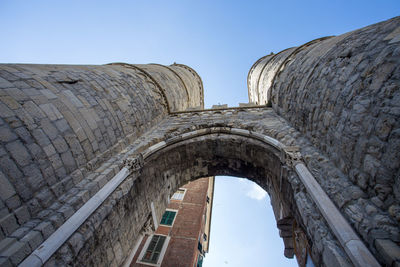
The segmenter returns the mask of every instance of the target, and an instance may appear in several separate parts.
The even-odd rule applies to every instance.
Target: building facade
[[[214,189],[214,176],[207,178],[201,178],[185,185],[178,189],[172,196],[169,204],[161,219],[155,232],[147,234],[141,239],[130,265],[132,267],[160,266],[165,267],[169,266],[177,267],[181,266],[186,267],[190,266],[201,267],[203,259],[209,248],[211,215],[212,213],[212,205]]]

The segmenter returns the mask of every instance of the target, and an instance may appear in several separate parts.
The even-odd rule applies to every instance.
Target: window
[[[207,203],[210,203],[210,199],[208,195],[207,198]]]
[[[151,240],[147,248],[147,249],[142,258],[141,261],[151,263],[157,264],[165,241],[166,240],[166,236],[156,235],[154,235]]]
[[[178,189],[173,195],[171,199],[174,200],[183,200],[186,190],[184,189]]]
[[[203,237],[204,241],[207,241],[207,234],[205,233],[204,232]]]
[[[166,210],[162,217],[160,224],[170,226],[172,226],[174,219],[176,215],[176,211],[168,210]]]
[[[203,260],[203,256],[199,254],[197,262],[197,267],[202,267]]]
[[[203,247],[200,241],[198,243],[198,250],[201,252],[199,253],[203,253]]]

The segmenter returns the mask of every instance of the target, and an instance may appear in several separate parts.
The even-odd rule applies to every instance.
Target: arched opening
[[[288,259],[284,255],[285,246],[280,236],[280,232],[276,225],[275,217],[267,193],[255,183],[243,178],[220,176],[201,178],[190,182],[177,190],[172,196],[156,230],[146,234],[138,246],[137,250],[132,253],[129,266],[142,267],[152,264],[163,266],[186,266],[209,267],[229,265],[230,266],[263,266],[267,264],[273,266],[298,266],[296,259]]]
[[[203,267],[222,266],[297,266],[296,259],[289,259],[284,256],[284,244],[279,234],[279,230],[276,226],[276,222],[268,194],[256,184],[246,179],[233,177],[219,176],[215,180],[215,193],[213,203],[209,251],[204,259]]]
[[[186,139],[181,136],[174,141],[164,145],[155,152],[146,157],[144,166],[138,179],[147,189],[147,198],[152,200],[152,205],[156,217],[161,218],[168,204],[169,197],[181,187],[187,183],[203,177],[223,175],[246,178],[254,182],[268,192],[276,221],[281,227],[281,236],[286,246],[284,252],[285,256],[290,258],[294,256],[293,235],[294,230],[304,233],[299,211],[293,197],[294,193],[288,179],[294,179],[295,173],[281,161],[282,153],[277,147],[257,139],[234,134],[227,134],[222,131],[218,133],[207,133],[194,135]],[[306,237],[303,243],[305,254],[299,257],[306,257],[308,241]]]
[[[304,262],[308,251],[316,265],[330,263],[326,266],[348,265],[349,261],[341,246],[347,246],[343,241],[348,236],[356,240],[356,236],[302,162],[294,147],[289,147],[266,135],[237,128],[211,127],[183,133],[170,132],[164,139],[153,138],[128,151],[127,155],[121,159],[121,171],[78,211],[86,212],[87,208],[97,203],[97,197],[103,197],[104,201],[90,216],[70,239],[50,260],[54,262],[69,262],[73,260],[86,265],[103,265],[110,262],[119,265],[126,261],[141,237],[147,229],[155,228],[163,215],[171,195],[179,188],[189,182],[204,177],[224,175],[246,178],[255,182],[268,192],[279,231],[285,245],[284,255],[291,257],[296,251],[296,257]],[[63,228],[72,229],[74,222],[71,218]],[[50,248],[51,242],[46,242],[45,248]],[[340,228],[334,223],[340,221]],[[356,249],[364,249],[361,245]],[[323,200],[316,199],[316,195]],[[345,251],[351,255],[352,251]],[[72,258],[71,253],[77,255]],[[75,249],[78,241],[79,247]],[[118,187],[116,191],[112,189]]]

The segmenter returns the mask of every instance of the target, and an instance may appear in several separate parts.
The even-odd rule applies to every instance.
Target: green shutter
[[[161,221],[160,224],[171,226],[175,217],[176,213],[175,211],[165,211],[165,213],[164,213]]]

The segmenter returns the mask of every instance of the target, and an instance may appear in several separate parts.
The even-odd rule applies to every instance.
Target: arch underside
[[[305,231],[312,257],[316,264],[321,264],[330,260],[337,265],[351,265],[348,256],[308,192],[291,165],[286,161],[283,149],[293,149],[298,151],[320,185],[339,208],[337,195],[342,202],[348,191],[352,193],[354,188],[343,182],[345,177],[337,175],[335,180],[326,180],[326,169],[333,175],[335,170],[331,162],[314,148],[309,142],[270,109],[251,109],[199,112],[176,114],[163,121],[158,127],[147,133],[126,148],[116,160],[120,166],[124,159],[140,154],[144,156],[144,164],[140,171],[131,173],[122,183],[63,246],[49,260],[66,262],[64,254],[72,255],[70,261],[77,264],[104,265],[111,263],[121,264],[132,248],[134,241],[139,237],[143,227],[151,216],[151,204],[154,204],[156,217],[160,218],[166,206],[168,197],[182,185],[194,179],[214,175],[225,175],[245,177],[257,183],[269,193],[274,211],[277,220],[290,217]],[[76,234],[84,240],[78,250],[74,251],[71,241]],[[114,256],[108,259],[107,252],[111,246]],[[338,186],[342,186],[340,193],[336,190]]]
[[[294,220],[305,229],[301,214],[311,214],[317,210],[310,199],[309,207],[299,207],[296,202],[296,197],[304,196],[295,191],[301,191],[297,175],[286,165],[282,163],[280,151],[258,140],[236,135],[221,133],[212,133],[195,137],[170,145],[147,158],[139,180],[151,180],[149,186],[158,185],[158,187],[149,190],[156,193],[162,203],[158,203],[154,206],[166,207],[166,200],[180,187],[189,182],[203,177],[225,175],[246,178],[256,183],[268,192],[274,212],[277,221],[284,219]],[[285,256],[293,258],[294,249],[292,245],[292,235],[282,234],[285,245]],[[324,223],[321,215],[317,220],[321,230],[333,240],[335,240]],[[314,257],[319,261],[319,253],[316,249]],[[314,238],[310,237],[310,245]]]
[[[125,231],[118,236],[128,236],[132,240],[140,234],[141,228],[149,219],[151,212],[151,202],[155,208],[156,218],[160,219],[166,207],[168,198],[181,186],[198,178],[217,175],[227,175],[247,178],[257,183],[269,193],[272,205],[277,222],[283,219],[294,221],[306,232],[310,251],[316,263],[322,263],[327,255],[335,255],[337,262],[349,264],[349,259],[320,213],[292,168],[282,161],[282,151],[273,144],[269,144],[257,137],[256,132],[252,138],[239,133],[244,130],[237,129],[236,133],[232,133],[233,129],[218,127],[209,127],[201,129],[199,134],[190,134],[194,131],[175,134],[169,129],[164,130],[170,134],[168,140],[153,144],[155,135],[151,138],[153,141],[143,146],[147,148],[143,153],[145,157],[144,165],[139,174],[132,175],[126,195],[116,205],[111,212],[124,209],[122,221],[128,221],[135,224],[135,230],[127,226],[119,227],[110,232]],[[286,246],[284,254],[289,257],[293,257],[292,234],[280,232]],[[88,258],[92,260],[90,264],[97,264],[103,253],[86,253],[87,249],[83,249],[77,258]],[[97,241],[98,245],[111,239],[108,233],[99,229],[100,233],[95,236],[102,236]],[[193,125],[187,129],[194,129]],[[158,147],[154,151],[151,147]]]

